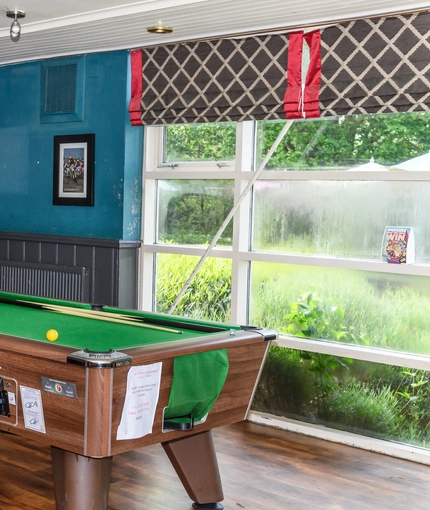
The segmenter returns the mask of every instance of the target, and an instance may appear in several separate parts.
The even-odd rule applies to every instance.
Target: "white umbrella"
[[[389,169],[392,171],[426,171],[430,170],[430,153],[428,153],[423,155],[413,158],[402,163],[395,165]]]
[[[388,169],[384,166],[380,164],[376,163],[373,157],[371,157],[370,161],[367,163],[358,166],[347,170],[348,171],[388,171]]]

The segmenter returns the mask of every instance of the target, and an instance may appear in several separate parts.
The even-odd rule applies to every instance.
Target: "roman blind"
[[[283,117],[283,97],[285,90],[285,76],[288,42],[288,35],[277,35],[235,39],[228,39],[161,46],[142,50],[142,76],[143,90],[139,101],[133,98],[130,104],[132,122],[146,124],[161,124],[199,122],[239,121],[247,119],[266,119],[276,117]],[[140,59],[139,55],[132,55],[132,61]]]
[[[322,74],[321,79],[320,102],[321,115],[342,115],[366,113],[384,113],[406,111],[428,110],[430,102],[430,12],[423,12],[387,17],[379,17],[352,21],[324,29],[321,33]]]
[[[137,75],[133,73],[130,115],[133,124],[158,124],[231,121],[312,117],[323,116],[427,110],[430,103],[430,11],[392,16],[367,18],[343,23],[310,32],[298,31],[292,33],[188,43],[141,49],[132,53],[132,69],[137,68]],[[306,63],[303,48],[308,48]]]

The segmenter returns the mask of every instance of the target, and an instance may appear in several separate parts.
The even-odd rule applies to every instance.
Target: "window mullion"
[[[234,218],[232,262],[231,314],[231,321],[235,323],[240,323],[244,324],[248,322],[249,314],[249,270],[250,266],[249,261],[242,257],[241,253],[249,250],[250,242],[250,222],[251,206],[252,198],[250,192],[244,199]],[[254,147],[254,138],[255,126],[253,121],[238,123],[236,134],[236,159],[234,193],[234,201],[237,201],[250,180],[244,177],[244,173],[248,173],[253,169]]]
[[[156,202],[157,198],[156,187],[156,179],[147,179],[147,172],[156,168],[159,161],[160,155],[159,150],[161,150],[162,128],[156,127],[145,128],[144,139],[144,158],[142,188],[143,203],[142,210],[142,242],[140,257],[140,275],[139,282],[138,301],[140,309],[153,310],[155,301],[154,297],[155,279],[155,253],[145,251],[145,245],[151,245],[155,243],[156,229]]]

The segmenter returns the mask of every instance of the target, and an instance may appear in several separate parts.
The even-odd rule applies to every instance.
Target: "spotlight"
[[[157,34],[168,34],[173,32],[173,28],[171,27],[161,25],[161,21],[157,26],[152,26],[147,28],[147,32]]]
[[[16,9],[14,10],[7,10],[6,15],[8,16],[6,17],[14,18],[14,20],[11,25],[10,32],[10,37],[12,41],[16,42],[19,40],[21,32],[21,27],[18,21],[19,18],[21,18],[25,17],[25,11],[24,11]]]

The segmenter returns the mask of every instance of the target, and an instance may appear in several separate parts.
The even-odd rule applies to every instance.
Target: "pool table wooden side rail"
[[[28,340],[0,334],[0,376],[14,384],[16,406],[11,406],[11,417],[0,416],[0,429],[12,432],[85,456],[99,458],[113,455],[152,444],[171,441],[245,419],[251,402],[269,344],[261,334],[254,331],[238,331],[234,334],[224,332],[179,342],[171,342],[126,350],[132,357],[132,365],[137,366],[162,361],[162,375],[159,399],[156,410],[152,433],[138,439],[117,441],[116,436],[125,399],[128,366],[108,368],[93,368],[67,363],[67,356],[74,350],[67,347]],[[204,423],[196,425],[194,430],[163,432],[163,411],[169,399],[173,373],[173,359],[177,356],[221,348],[228,349],[229,372],[222,391]],[[25,427],[18,386],[40,389],[42,397],[46,434]],[[66,381],[75,384],[77,397],[73,398],[44,391],[41,382],[42,376],[58,381]]]

